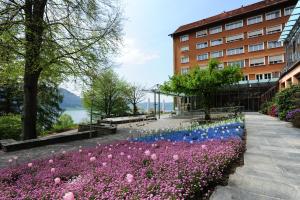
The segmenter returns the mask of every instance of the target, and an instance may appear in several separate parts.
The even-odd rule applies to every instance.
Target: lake
[[[75,124],[85,121],[89,121],[89,116],[87,111],[83,109],[66,109],[64,113],[69,115],[71,116]]]
[[[67,108],[64,113],[68,114],[69,115],[73,118],[74,123],[78,123],[77,124],[84,121],[88,121],[90,120],[88,112],[84,109],[76,108],[78,109],[72,108]],[[173,103],[169,102],[166,102],[164,106],[166,112],[169,112],[173,110]],[[147,103],[143,102],[144,103],[140,103],[138,106],[140,110],[145,111],[147,110]],[[153,110],[154,108],[153,102],[151,102],[150,105],[150,109]],[[163,108],[163,104],[161,102],[161,109]]]

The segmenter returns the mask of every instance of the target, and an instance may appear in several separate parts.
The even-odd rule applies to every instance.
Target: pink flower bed
[[[202,197],[208,195],[209,186],[217,182],[222,178],[224,170],[233,161],[239,158],[243,151],[243,142],[238,139],[231,139],[222,141],[221,140],[192,144],[183,142],[173,143],[163,141],[152,144],[129,142],[116,143],[109,145],[103,145],[88,149],[79,149],[75,151],[53,156],[48,159],[38,160],[29,163],[0,170],[0,199],[104,199],[109,199],[113,200],[122,199],[181,199],[192,198],[196,195]]]

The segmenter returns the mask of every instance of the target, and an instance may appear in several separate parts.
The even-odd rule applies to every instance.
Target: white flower
[[[96,159],[96,157],[91,157],[90,160],[90,162],[94,162]]]
[[[173,156],[173,160],[177,161],[179,158],[180,157],[176,154],[174,155]]]
[[[152,160],[157,160],[157,155],[156,154],[152,154],[151,157]]]
[[[146,156],[150,156],[151,152],[148,150],[147,150],[144,152]]]
[[[133,182],[133,175],[131,174],[127,174],[126,177],[127,182],[129,183]]]

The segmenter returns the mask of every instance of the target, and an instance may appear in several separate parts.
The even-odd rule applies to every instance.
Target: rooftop
[[[244,13],[247,13],[255,11],[259,9],[263,9],[272,6],[282,3],[292,1],[290,0],[264,0],[253,4],[240,7],[240,8],[229,11],[204,19],[191,23],[181,26],[173,33],[170,35],[172,36],[177,34],[207,25],[220,21],[231,18],[246,14]]]

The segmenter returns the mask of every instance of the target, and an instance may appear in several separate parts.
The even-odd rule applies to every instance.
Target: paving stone
[[[296,200],[300,200],[300,156],[299,152],[300,140],[300,130],[292,127],[290,123],[279,121],[278,119],[257,113],[250,113],[246,115],[247,141],[247,151],[244,157],[245,161],[245,165],[237,169],[235,174],[231,175],[227,186],[217,188],[211,197],[214,200],[228,200],[233,199],[248,200],[278,200],[276,199]]]

